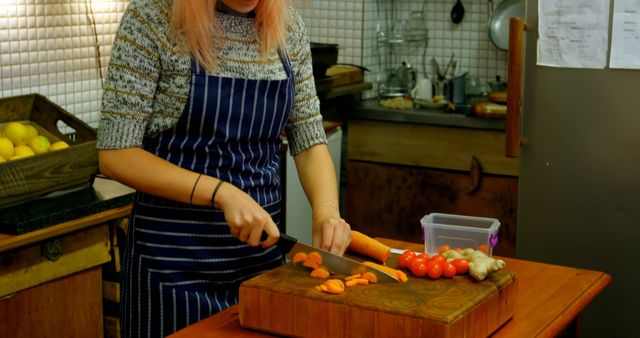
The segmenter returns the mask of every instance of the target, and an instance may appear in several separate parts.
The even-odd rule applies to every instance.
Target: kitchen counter
[[[491,336],[496,337],[533,337],[542,336],[549,337],[575,330],[575,321],[584,308],[611,282],[611,276],[602,272],[534,262],[510,258],[503,258],[507,264],[507,269],[516,272],[519,285],[516,295],[517,299],[515,316]],[[277,337],[270,334],[242,329],[239,325],[238,306],[236,305],[177,332],[169,337],[174,338],[239,337]],[[387,239],[378,239],[386,244],[395,248],[423,251],[424,245]]]
[[[68,194],[59,197],[67,200],[67,205],[55,204],[64,208],[66,212],[58,213],[53,209],[46,215],[47,223],[62,215],[57,223],[49,224],[39,229],[16,235],[0,234],[0,286],[0,316],[5,319],[0,324],[0,337],[103,337],[103,290],[102,269],[104,264],[112,260],[110,227],[119,220],[128,216],[131,210],[130,199],[133,191],[129,188],[111,180],[97,178],[92,187],[90,204],[82,204],[89,214],[69,218],[66,214],[81,202],[68,198]],[[30,218],[30,213],[25,215],[25,219]]]
[[[85,229],[85,228],[116,218],[123,217],[129,214],[134,190],[113,180],[97,177],[92,187],[95,191],[96,199],[92,205],[95,211],[84,217],[73,217],[72,219],[64,220],[37,230],[17,235],[0,233],[0,254],[13,249],[72,232]],[[48,215],[42,215],[45,219]]]
[[[4,209],[0,213],[0,232],[11,235],[19,235],[68,221],[119,207],[123,205],[130,204],[133,200],[133,190],[115,181],[101,177],[96,177],[91,186],[75,188],[64,191],[58,191],[47,196],[18,205]],[[0,234],[0,239],[4,237]]]
[[[349,118],[397,122],[439,125],[445,126],[495,130],[505,130],[505,120],[501,119],[489,119],[472,117],[465,114],[452,112],[442,109],[432,109],[422,108],[403,110],[399,110],[382,107],[379,103],[380,99],[376,98],[361,101],[357,103],[349,113]]]

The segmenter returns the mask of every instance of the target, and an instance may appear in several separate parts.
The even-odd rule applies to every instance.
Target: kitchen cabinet
[[[0,235],[0,307],[0,337],[48,337],[103,337],[102,264],[111,260],[109,229],[110,222],[128,215],[131,207],[125,206],[97,213],[20,235]]]
[[[494,254],[515,257],[518,172],[518,159],[504,156],[504,132],[500,130],[477,129],[424,124],[365,120],[356,120],[348,122],[346,161],[346,219],[353,229],[375,236],[415,242],[421,240],[422,232],[419,220],[428,213],[439,212],[497,218],[501,223],[498,245],[494,249]]]

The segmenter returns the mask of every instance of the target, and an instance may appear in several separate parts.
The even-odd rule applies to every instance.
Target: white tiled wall
[[[339,45],[339,63],[362,64],[363,26],[363,15],[364,1],[360,0],[315,0],[311,1],[307,0],[301,2],[298,7],[305,23],[309,37],[312,42],[330,43],[335,43]]]
[[[466,12],[463,22],[457,25],[451,23],[449,14],[455,0],[299,0],[298,6],[305,21],[311,42],[339,43],[339,62],[363,65],[371,69],[366,75],[367,81],[377,82],[389,65],[398,65],[401,60],[409,62],[424,75],[422,54],[424,50],[427,62],[434,56],[442,65],[453,52],[462,69],[480,77],[482,82],[495,79],[495,75],[506,76],[506,53],[495,48],[488,39],[487,24],[489,17],[488,0],[463,0]],[[4,97],[38,92],[46,96],[89,124],[97,126],[102,80],[109,58],[111,45],[120,19],[129,0],[0,0],[0,97]],[[428,32],[428,43],[416,42],[393,48],[394,61],[390,61],[378,50],[384,47],[376,43],[379,33],[391,34],[394,19],[407,19],[412,11],[421,12]],[[369,97],[377,96],[375,90],[365,94]],[[431,76],[429,65],[426,73]]]
[[[465,11],[465,16],[460,24],[451,23],[450,12],[456,0],[358,0],[352,1],[330,0],[313,0],[313,6],[322,8],[339,9],[338,11],[325,11],[333,20],[329,22],[325,19],[305,16],[307,25],[320,28],[310,31],[312,40],[323,42],[339,42],[345,33],[351,36],[351,27],[355,26],[354,21],[358,21],[362,28],[359,60],[356,53],[343,56],[343,51],[350,54],[351,44],[340,50],[340,62],[361,64],[372,70],[366,74],[366,80],[376,83],[384,79],[385,69],[391,66],[399,66],[402,61],[409,62],[423,76],[432,77],[431,58],[436,58],[444,68],[452,53],[455,53],[459,69],[479,78],[482,83],[495,80],[497,75],[506,80],[506,52],[499,50],[490,42],[488,34],[488,24],[490,13],[489,0],[462,0]],[[409,22],[411,12],[415,12],[423,17],[422,26],[428,30],[428,42],[424,40],[393,46],[377,43],[379,35],[390,36],[400,20],[405,20],[405,27],[420,27],[420,22]],[[341,20],[344,3],[350,3],[354,11]],[[374,90],[366,94],[366,98],[377,96],[377,85]],[[496,7],[501,0],[495,0]],[[362,13],[356,11],[362,8]]]
[[[106,70],[111,45],[121,16],[129,1],[85,0],[2,0],[0,4],[0,97],[37,93],[44,95],[81,119],[96,127],[97,123],[102,84],[101,72]]]

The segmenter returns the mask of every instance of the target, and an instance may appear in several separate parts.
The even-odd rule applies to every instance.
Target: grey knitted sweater
[[[172,127],[177,122],[185,107],[190,90],[191,56],[181,53],[170,37],[170,17],[172,0],[132,0],[123,16],[114,42],[103,93],[97,144],[98,149],[118,149],[142,146],[144,138]],[[318,143],[326,143],[312,71],[309,45],[302,18],[290,8],[287,29],[286,52],[291,62],[295,80],[295,96],[293,112],[285,128],[290,149],[294,155]],[[266,61],[260,61],[259,45],[255,33],[255,19],[217,12],[217,16],[222,30],[223,49],[218,53],[219,69],[215,75],[220,76],[275,80],[286,78],[286,73],[277,51],[272,51]]]

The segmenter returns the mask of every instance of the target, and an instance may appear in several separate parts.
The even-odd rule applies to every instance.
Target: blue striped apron
[[[260,247],[250,247],[231,236],[222,211],[212,207],[196,207],[142,193],[137,193],[128,232],[123,285],[122,318],[124,337],[161,337],[176,331],[238,302],[238,289],[241,282],[266,270],[279,266],[284,262],[280,251],[275,247],[265,250]],[[192,62],[191,90],[185,110],[175,127],[144,141],[145,149],[181,167],[219,178],[240,188],[251,196],[271,214],[274,222],[279,223],[281,199],[279,173],[280,136],[293,107],[294,89],[294,78],[288,58],[283,55],[282,59],[287,76],[285,80],[259,80],[224,77],[208,74],[196,63]]]

